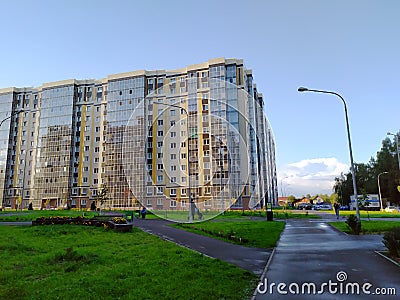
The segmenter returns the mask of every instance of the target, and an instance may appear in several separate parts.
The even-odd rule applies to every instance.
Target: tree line
[[[374,194],[378,194],[378,175],[379,177],[379,182],[382,198],[386,198],[391,204],[398,205],[400,202],[400,194],[399,190],[400,182],[400,174],[397,149],[397,144],[395,138],[393,141],[387,137],[382,142],[382,147],[377,153],[376,158],[371,157],[370,161],[367,163],[354,163],[357,191],[357,195]],[[338,196],[339,202],[343,205],[349,204],[350,200],[350,195],[354,194],[353,190],[352,175],[350,171],[349,172],[340,176],[335,178],[333,190]]]

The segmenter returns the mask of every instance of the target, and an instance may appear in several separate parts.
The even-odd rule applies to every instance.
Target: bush
[[[396,257],[400,257],[400,227],[398,227],[388,231],[384,234],[383,241],[383,243],[387,248],[390,254]]]
[[[350,227],[352,234],[359,235],[361,231],[361,220],[360,220],[354,215],[349,215],[346,221],[346,224]]]

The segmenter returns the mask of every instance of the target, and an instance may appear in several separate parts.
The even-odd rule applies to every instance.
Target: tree
[[[103,184],[100,189],[97,190],[97,194],[96,197],[98,202],[100,202],[100,213],[103,206],[104,202],[108,200],[108,188],[106,184]]]
[[[290,195],[288,198],[288,200],[290,204],[290,206],[293,206],[293,204],[296,199],[297,198],[293,195]]]
[[[382,142],[382,147],[377,153],[376,158],[371,157],[370,161],[366,164],[362,163],[355,163],[355,169],[357,190],[362,191],[362,190],[367,194],[378,194],[378,175],[383,172],[388,172],[389,174],[380,178],[381,193],[383,198],[387,198],[392,203],[400,203],[400,193],[397,188],[400,184],[400,173],[399,173],[397,156],[396,143],[388,138],[385,138]],[[347,173],[335,178],[333,189],[334,193],[338,195],[338,199],[341,205],[348,205],[350,201],[350,196],[354,194],[351,171]]]

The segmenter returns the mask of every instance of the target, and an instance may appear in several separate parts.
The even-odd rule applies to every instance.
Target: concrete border
[[[389,257],[385,255],[380,251],[373,251],[376,253],[387,260],[391,262],[399,267],[400,267],[400,263],[397,262]]]
[[[270,264],[275,253],[276,247],[274,247],[272,252],[269,257],[267,263],[259,280],[259,282],[260,282],[264,279],[267,272]],[[255,300],[256,295],[257,297],[257,292],[258,282],[257,285],[253,293],[251,300]]]

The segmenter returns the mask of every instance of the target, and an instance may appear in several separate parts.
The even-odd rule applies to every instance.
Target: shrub
[[[350,227],[352,234],[359,235],[361,231],[361,220],[360,220],[354,215],[349,215],[346,221],[346,224]]]
[[[396,257],[400,257],[400,227],[398,227],[388,231],[384,234],[383,241],[383,243],[387,248],[390,254]]]

